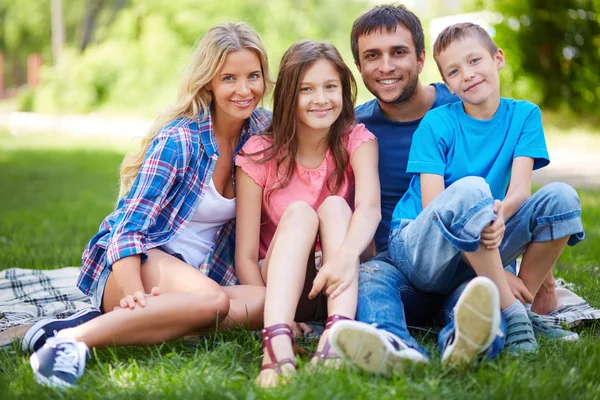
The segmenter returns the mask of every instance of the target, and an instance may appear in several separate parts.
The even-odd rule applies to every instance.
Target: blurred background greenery
[[[282,53],[294,42],[301,39],[328,40],[338,47],[348,64],[352,63],[349,35],[353,21],[362,13],[381,1],[361,0],[61,0],[64,42],[59,53],[52,53],[52,5],[57,0],[0,0],[0,52],[4,53],[4,86],[18,95],[15,107],[22,111],[50,113],[82,113],[97,112],[149,116],[173,102],[181,73],[195,41],[211,26],[222,21],[246,21],[260,33],[269,51],[271,66],[275,74]],[[403,2],[421,18],[425,28],[428,54],[441,22],[469,19],[483,22],[507,55],[507,66],[501,74],[503,95],[534,101],[558,121],[584,121],[597,127],[600,123],[600,75],[596,72],[600,61],[600,0],[413,0]],[[44,61],[40,83],[36,88],[27,87],[27,57],[33,53],[40,53]],[[440,80],[433,61],[429,56],[422,79],[425,83]],[[360,101],[367,100],[372,96],[360,85]]]

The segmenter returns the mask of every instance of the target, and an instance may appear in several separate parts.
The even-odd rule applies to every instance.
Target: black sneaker
[[[25,334],[22,341],[22,345],[23,351],[33,353],[42,347],[48,338],[56,336],[57,332],[64,329],[75,327],[103,314],[98,309],[92,308],[85,308],[66,318],[62,319],[47,319],[39,321],[32,326]]]
[[[61,388],[70,388],[83,375],[88,348],[84,343],[68,338],[50,337],[40,349],[31,356],[30,361],[37,382],[45,386]]]

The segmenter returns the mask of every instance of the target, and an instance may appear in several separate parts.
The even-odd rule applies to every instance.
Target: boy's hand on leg
[[[513,294],[516,298],[518,300],[523,304],[531,303],[535,300],[533,296],[525,286],[520,278],[508,271],[504,271],[510,288]]]
[[[502,202],[498,200],[494,200],[494,213],[497,215],[496,220],[491,223],[482,231],[481,235],[481,239],[480,243],[485,246],[487,250],[491,250],[499,247],[502,242],[505,231],[504,211]]]

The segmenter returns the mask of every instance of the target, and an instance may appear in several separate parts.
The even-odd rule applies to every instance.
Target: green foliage
[[[324,2],[316,0],[286,0],[272,1],[250,0],[222,0],[218,2],[200,2],[196,0],[131,0],[120,10],[111,24],[99,28],[96,33],[97,41],[88,46],[82,54],[73,41],[64,52],[61,65],[57,68],[49,65],[44,68],[41,85],[36,92],[35,107],[38,112],[88,112],[100,109],[109,110],[152,113],[173,101],[179,78],[195,42],[214,24],[226,21],[246,21],[259,32],[269,51],[271,68],[275,70],[284,51],[293,43],[301,39],[327,40],[336,45],[346,60],[351,62],[349,34],[354,18],[372,5],[365,0],[352,1],[334,0]]]
[[[587,116],[592,117],[596,122],[600,121],[600,79],[597,72],[597,67],[600,63],[600,0],[507,0],[503,1],[477,0],[479,7],[499,12],[502,16],[501,22],[495,26],[496,32],[495,42],[505,51],[507,62],[503,78],[503,94],[512,97],[529,99],[546,108],[579,118]]]

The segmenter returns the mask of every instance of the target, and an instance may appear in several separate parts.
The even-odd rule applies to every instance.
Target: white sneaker
[[[368,324],[356,321],[345,321],[338,321],[331,329],[329,340],[334,351],[362,370],[373,373],[389,375],[396,369],[415,363],[428,363],[428,358],[416,350],[409,347],[397,336]]]
[[[491,280],[485,277],[475,277],[466,287],[458,300],[454,310],[454,336],[451,343],[446,347],[442,356],[442,362],[454,365],[473,362],[488,349],[500,331],[500,303],[498,287]]]

